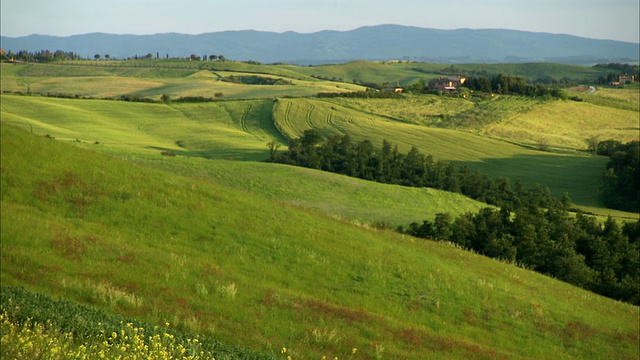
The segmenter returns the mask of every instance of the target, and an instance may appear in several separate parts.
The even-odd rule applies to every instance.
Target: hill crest
[[[477,62],[481,63],[530,62],[547,61],[576,64],[589,64],[615,61],[634,62],[639,60],[638,44],[611,40],[598,40],[569,35],[498,29],[466,29],[444,30],[387,24],[374,26],[367,26],[347,31],[326,30],[312,33],[300,33],[289,31],[281,33],[252,30],[240,30],[206,33],[195,35],[168,33],[149,35],[121,35],[98,33],[62,37],[43,35],[32,35],[14,38],[2,37],[2,48],[16,52],[21,50],[38,51],[43,49],[73,51],[85,57],[91,57],[95,54],[110,54],[112,58],[123,58],[156,53],[162,57],[187,57],[191,54],[221,54],[230,59],[266,62],[286,62],[305,65],[343,62],[353,60],[411,60],[446,63]]]

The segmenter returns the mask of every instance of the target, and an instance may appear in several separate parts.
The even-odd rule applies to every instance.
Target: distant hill
[[[508,63],[545,61],[574,64],[592,64],[600,62],[637,62],[639,58],[639,44],[608,40],[597,40],[568,35],[494,29],[476,30],[468,29],[442,30],[394,25],[379,25],[347,31],[324,31],[307,34],[292,32],[278,33],[249,30],[216,32],[197,35],[189,35],[173,33],[149,35],[118,35],[99,33],[62,37],[37,35],[15,38],[1,37],[1,48],[17,52],[21,50],[37,51],[42,49],[72,51],[86,57],[91,57],[95,54],[108,54],[115,58],[123,58],[149,54],[173,57],[188,57],[191,53],[199,56],[215,54],[236,60],[253,60],[266,63],[285,62],[303,65],[342,62],[352,60],[390,60],[395,59],[447,63]]]

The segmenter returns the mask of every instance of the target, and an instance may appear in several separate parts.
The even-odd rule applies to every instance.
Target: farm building
[[[622,84],[629,84],[634,82],[635,78],[635,76],[634,75],[624,74],[620,74],[619,77],[618,82]]]
[[[398,93],[403,92],[403,88],[398,86],[393,86],[395,87],[388,87],[383,89],[384,92],[394,92]]]
[[[451,76],[445,78],[441,77],[431,80],[428,85],[428,89],[434,91],[438,90],[443,91],[455,91],[460,85],[464,84],[467,78],[460,76]]]

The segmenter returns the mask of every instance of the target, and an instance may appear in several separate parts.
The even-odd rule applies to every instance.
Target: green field
[[[292,79],[293,85],[250,85],[236,84],[222,81],[215,70],[192,67],[172,67],[172,63],[166,63],[159,67],[145,67],[140,64],[136,66],[123,61],[118,66],[92,62],[87,62],[80,65],[72,65],[31,64],[25,65],[2,64],[2,83],[0,90],[4,92],[27,92],[80,95],[84,97],[111,98],[127,95],[144,97],[158,100],[164,94],[174,97],[187,96],[200,96],[213,98],[216,93],[222,93],[226,99],[275,97],[284,96],[311,96],[321,92],[340,92],[364,90],[358,85],[318,80],[285,70],[257,74],[268,77],[289,75],[288,79]],[[228,66],[232,72],[234,67]]]
[[[367,111],[360,100],[291,98],[272,100],[227,101],[197,104],[146,104],[99,100],[79,100],[3,95],[3,121],[19,124],[39,134],[48,134],[60,140],[75,141],[100,151],[128,156],[129,152],[150,155],[169,150],[178,155],[211,159],[263,160],[268,157],[267,141],[276,140],[286,145],[286,137],[299,137],[305,129],[315,128],[327,135],[348,133],[357,142],[369,138],[377,147],[387,138],[406,152],[412,146],[417,146],[422,153],[433,155],[436,160],[447,160],[479,170],[486,175],[522,180],[528,186],[539,184],[549,187],[558,198],[567,191],[575,204],[598,214],[609,214],[606,210],[598,210],[597,188],[607,158],[590,156],[578,151],[551,152],[537,150],[538,145],[505,140],[475,132],[412,124],[381,113],[388,112],[382,105],[377,114]],[[538,137],[551,138],[551,134],[569,143],[565,150],[582,143],[588,134],[601,133],[629,141],[634,131],[630,128],[616,130],[614,122],[630,127],[633,121],[626,111],[627,120],[610,116],[583,124],[581,116],[572,116],[568,125],[550,125],[563,114],[562,109],[595,108],[593,104],[557,101],[541,103],[515,99],[496,100],[491,106],[505,103],[533,107],[517,118],[488,126],[486,132],[503,132],[520,124]],[[543,121],[549,124],[551,131],[527,125],[527,121]],[[435,96],[428,96],[435,101],[431,108],[444,108]],[[406,101],[416,109],[421,107],[410,100],[401,100],[401,105]],[[546,116],[533,117],[536,111]],[[631,213],[622,217],[634,217]]]
[[[278,203],[205,180],[139,166],[2,125],[2,285],[16,285],[160,325],[169,322],[174,329],[214,337],[226,344],[244,346],[276,356],[284,346],[293,358],[348,357],[356,347],[358,358],[444,357],[449,358],[550,358],[637,357],[638,308],[601,297],[544,276],[436,242],[420,241],[391,232],[371,230]]]
[[[558,197],[567,192],[575,206],[598,215],[637,220],[639,215],[602,208],[596,192],[608,158],[587,154],[586,138],[638,140],[638,86],[587,93],[581,87],[568,90],[583,101],[544,100],[510,96],[465,99],[457,96],[411,95],[398,99],[314,98],[318,92],[358,91],[362,82],[410,84],[446,72],[450,65],[397,62],[359,62],[321,66],[264,65],[235,62],[190,62],[177,60],[145,61],[79,61],[60,64],[1,64],[2,92],[67,94],[77,98],[0,94],[2,217],[0,252],[2,285],[16,286],[157,326],[213,338],[228,346],[246,347],[269,358],[342,358],[383,359],[422,358],[638,358],[639,307],[608,299],[513,265],[486,258],[445,243],[417,239],[385,229],[433,218],[444,211],[454,216],[477,211],[486,205],[449,192],[376,183],[298,167],[262,162],[270,156],[267,143],[275,140],[285,152],[288,139],[301,136],[305,130],[316,129],[325,136],[349,134],[354,141],[370,140],[378,148],[385,138],[405,152],[415,145],[421,152],[491,176],[522,180],[525,186],[545,185]],[[514,75],[580,79],[608,73],[606,69],[548,64],[454,65],[461,71],[507,72]],[[224,93],[222,100],[198,103],[117,101],[124,94],[159,100],[162,95],[213,97],[216,92]],[[288,80],[291,85],[248,85],[222,81],[230,76],[250,76]],[[81,314],[68,316],[97,331]],[[28,311],[12,310],[27,319]]]

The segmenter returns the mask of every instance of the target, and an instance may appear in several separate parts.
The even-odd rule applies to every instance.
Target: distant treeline
[[[640,81],[640,65],[636,65],[619,63],[603,63],[593,66],[596,67],[601,67],[618,70],[620,73],[610,73],[605,77],[599,77],[598,82],[604,84],[614,81],[618,81],[619,74],[624,74],[635,75],[636,81]]]
[[[507,94],[519,95],[535,97],[551,97],[555,98],[566,99],[567,95],[564,91],[557,87],[551,87],[540,84],[532,85],[527,83],[525,79],[521,77],[501,74],[493,77],[469,77],[462,86],[471,90],[488,93]]]
[[[238,76],[232,75],[221,79],[224,81],[238,84],[255,85],[293,85],[293,82],[282,78],[274,78],[252,75],[242,76]]]
[[[634,141],[624,144],[618,141],[612,140],[608,140],[599,143],[596,150],[597,154],[602,155],[609,156],[609,160],[602,178],[601,197],[604,204],[608,207],[625,211],[640,212],[640,142]]]
[[[434,161],[432,157],[423,155],[414,146],[408,153],[401,153],[396,146],[384,139],[381,149],[376,149],[368,139],[355,144],[348,135],[323,137],[316,129],[304,131],[302,138],[290,139],[287,152],[279,152],[275,141],[269,144],[271,152],[269,161],[313,168],[384,183],[416,187],[429,187],[459,193],[501,208],[486,208],[475,214],[469,213],[454,219],[448,214],[439,214],[433,222],[426,220],[421,224],[415,223],[399,227],[398,231],[419,237],[453,242],[484,255],[517,263],[606,296],[636,304],[640,302],[640,263],[638,257],[640,222],[619,225],[612,219],[608,219],[602,227],[597,219],[580,214],[574,219],[569,216],[570,199],[567,194],[560,200],[553,197],[548,189],[539,186],[525,190],[519,180],[513,186],[508,178],[492,179],[466,167],[457,168],[450,162]]]
[[[183,103],[198,103],[218,101],[220,99],[224,96],[223,93],[214,93],[215,98],[206,97],[200,96],[190,96],[180,97],[175,99],[171,99],[170,95],[162,94],[160,102],[149,98],[142,97],[135,95],[123,95],[119,97],[119,100],[131,102],[135,102],[156,103],[161,102],[166,103],[170,102]]]
[[[0,61],[11,61],[9,60],[28,62],[38,62],[43,63],[67,60],[82,60],[81,56],[73,52],[67,52],[60,50],[53,52],[48,50],[44,50],[33,52],[23,50],[16,53],[0,51]]]

